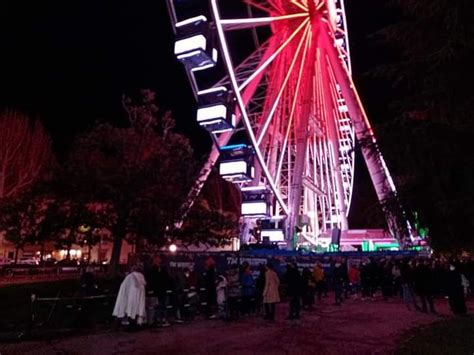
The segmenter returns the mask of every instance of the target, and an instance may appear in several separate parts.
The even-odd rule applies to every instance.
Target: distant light
[[[175,244],[171,244],[169,247],[169,251],[173,253],[177,251],[177,246]]]
[[[81,225],[80,225],[78,229],[80,233],[86,233],[90,231],[91,227],[87,225],[83,225],[85,224]]]

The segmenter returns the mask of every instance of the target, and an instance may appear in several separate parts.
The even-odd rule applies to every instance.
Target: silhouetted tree
[[[15,111],[4,111],[0,113],[0,200],[14,197],[18,195],[40,178],[41,174],[45,172],[52,160],[52,152],[50,139],[39,120],[31,120],[25,115]]]
[[[26,244],[32,244],[36,242],[44,236],[43,231],[46,206],[46,202],[39,197],[28,192],[17,196],[15,199],[10,199],[5,201],[0,206],[0,231],[5,233],[5,239],[13,244],[16,249],[14,262],[17,263],[19,251],[23,249]]]
[[[169,113],[160,113],[154,102],[154,93],[145,89],[138,100],[124,98],[123,103],[129,117],[130,127],[120,128],[107,124],[99,124],[90,132],[79,137],[67,161],[62,179],[66,187],[75,192],[82,200],[106,204],[112,207],[115,218],[111,229],[113,236],[113,248],[111,260],[111,271],[118,265],[122,242],[128,237],[147,238],[150,242],[158,245],[166,243],[165,232],[179,218],[181,206],[194,179],[196,170],[192,151],[188,139],[172,130],[174,122]]]
[[[394,62],[379,68],[377,72],[394,83],[394,93],[390,107],[392,116],[382,128],[381,142],[397,173],[396,178],[406,205],[420,212],[420,216],[429,227],[434,247],[446,249],[456,249],[474,245],[469,233],[474,227],[474,159],[471,142],[474,132],[474,121],[472,117],[474,106],[474,95],[471,87],[474,77],[472,62],[474,55],[474,7],[472,1],[466,0],[453,1],[449,0],[396,0],[391,4],[401,11],[401,19],[378,33],[388,46],[394,49]]]
[[[175,231],[173,236],[183,242],[184,245],[192,245],[201,246],[206,245],[214,247],[220,247],[230,244],[233,238],[239,238],[239,228],[238,224],[239,218],[239,214],[214,208],[210,206],[208,200],[201,197],[194,204],[187,216],[181,228]]]

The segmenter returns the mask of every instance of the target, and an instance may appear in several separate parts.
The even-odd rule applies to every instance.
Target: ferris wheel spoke
[[[261,10],[268,13],[271,13],[275,11],[275,8],[272,8],[272,5],[267,3],[266,1],[252,0],[244,0],[244,4],[245,3],[251,6],[252,6],[257,9]],[[284,12],[279,9],[276,9],[279,14],[283,14]]]
[[[294,67],[300,54],[302,46],[309,33],[310,28],[308,25],[304,33],[299,42],[289,68],[288,69],[282,84],[281,85],[277,95],[264,121],[263,125],[260,129],[259,136],[258,134],[257,144],[260,145],[265,135],[280,102],[282,96],[287,86],[289,80],[293,72]]]
[[[260,26],[266,26],[272,23],[285,20],[290,20],[299,18],[308,17],[308,12],[301,12],[303,13],[298,13],[279,16],[275,16],[255,18],[250,18],[228,19],[221,19],[221,23],[225,31],[246,29],[250,28],[254,28]]]
[[[286,47],[296,36],[309,22],[309,18],[305,18],[305,19],[293,32],[275,51],[275,52],[258,67],[253,74],[248,77],[238,88],[239,92],[243,90],[247,85],[270,65],[273,61]]]
[[[300,65],[298,76],[294,92],[293,94],[290,114],[289,116],[282,148],[282,153],[278,163],[276,172],[275,181],[279,181],[285,156],[284,152],[285,152],[288,146],[288,142],[292,128],[296,106],[299,96],[300,86],[303,75],[303,71],[309,46],[310,46],[312,37],[310,32],[305,41],[305,45],[303,54],[303,58]]]
[[[290,2],[304,11],[308,11],[308,9],[307,5],[306,5],[301,1],[295,0],[291,0]]]

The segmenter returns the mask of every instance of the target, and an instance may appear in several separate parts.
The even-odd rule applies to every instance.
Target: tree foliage
[[[67,251],[66,258],[70,257],[69,253],[74,243],[83,246],[89,246],[90,249],[99,242],[101,237],[101,230],[109,228],[113,224],[114,216],[111,210],[105,206],[98,206],[95,204],[89,204],[70,198],[64,199],[58,198],[50,204],[46,214],[45,219],[50,227],[52,237],[58,249],[62,249]]]
[[[185,220],[181,228],[173,233],[173,236],[178,239],[185,245],[220,247],[230,244],[233,238],[239,238],[240,196],[240,194],[233,184],[226,182],[214,170],[210,175],[199,197],[187,215]]]
[[[434,246],[445,249],[453,249],[474,246],[472,239],[467,232],[474,228],[474,157],[470,141],[474,133],[472,114],[474,107],[474,95],[470,86],[474,79],[471,60],[474,56],[474,4],[468,0],[453,1],[449,0],[397,0],[391,4],[401,10],[402,18],[378,33],[386,44],[394,49],[394,62],[377,69],[379,73],[394,83],[394,93],[391,104],[391,119],[381,128],[383,147],[392,161],[390,165],[395,167],[397,182],[407,205],[420,212],[421,217],[430,228]]]
[[[211,207],[206,199],[200,197],[189,212],[182,228],[176,231],[173,236],[178,239],[185,245],[220,247],[225,246],[230,244],[233,238],[238,238],[239,234],[238,224],[239,216],[232,212],[215,209]]]
[[[16,249],[15,258],[15,264],[18,258],[18,251],[23,249],[26,244],[33,244],[38,243],[43,246],[45,242],[51,238],[51,226],[48,212],[50,201],[46,200],[45,195],[36,194],[37,190],[30,190],[12,199],[6,200],[0,207],[0,231],[5,232],[5,238],[14,245]]]
[[[154,94],[146,89],[139,100],[124,98],[124,106],[129,114],[130,127],[120,128],[107,124],[99,124],[90,132],[79,137],[68,159],[62,179],[66,187],[85,200],[110,205],[114,212],[115,220],[111,228],[114,239],[114,245],[111,262],[113,267],[118,264],[122,241],[128,238],[140,245],[136,238],[146,238],[149,243],[160,245],[166,244],[165,231],[180,217],[180,209],[194,180],[196,169],[190,144],[184,136],[173,132],[174,122],[169,113],[161,113],[154,103]]]

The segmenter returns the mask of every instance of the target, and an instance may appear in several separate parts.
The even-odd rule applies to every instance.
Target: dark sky
[[[97,120],[120,124],[125,121],[120,102],[122,94],[132,93],[141,88],[149,88],[157,92],[158,102],[162,108],[172,110],[177,120],[179,130],[190,137],[198,153],[204,153],[211,143],[208,135],[199,128],[194,120],[195,103],[183,70],[172,54],[173,37],[164,0],[130,0],[102,1],[98,0],[50,1],[3,0],[0,6],[1,25],[0,107],[17,108],[42,118],[52,136],[55,147],[61,157],[69,147],[75,134],[85,131]],[[346,0],[346,4],[354,77],[369,114],[375,122],[380,115],[390,94],[390,85],[367,77],[364,73],[386,59],[386,54],[366,37],[391,21],[393,16],[385,6],[386,0]],[[366,186],[367,178],[366,172],[359,171],[360,186]]]

